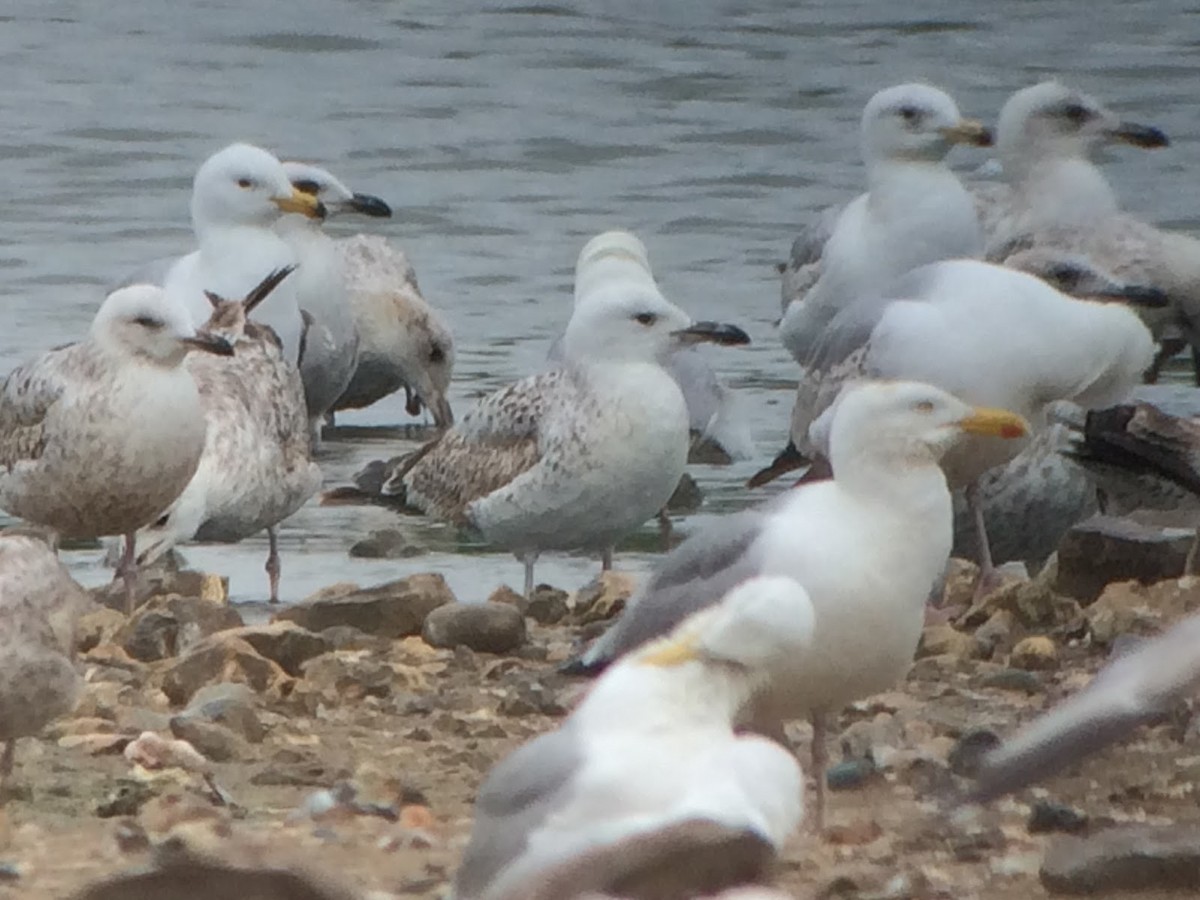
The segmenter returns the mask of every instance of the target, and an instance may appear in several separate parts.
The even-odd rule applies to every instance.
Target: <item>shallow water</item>
[[[700,517],[751,502],[741,483],[785,438],[793,366],[772,334],[779,301],[774,263],[784,257],[797,223],[860,187],[856,125],[863,102],[880,86],[920,78],[950,89],[966,114],[992,120],[1009,92],[1054,73],[1106,100],[1128,118],[1164,127],[1175,143],[1159,153],[1122,150],[1108,169],[1128,206],[1155,221],[1196,229],[1192,181],[1200,139],[1194,103],[1200,12],[1181,2],[891,3],[796,4],[785,0],[501,3],[469,6],[421,0],[194,1],[171,8],[144,0],[110,4],[17,0],[0,19],[0,163],[7,195],[0,231],[0,374],[42,349],[80,337],[107,286],[144,261],[189,249],[188,199],[192,173],[205,156],[236,138],[260,143],[282,156],[324,163],[355,189],[381,195],[399,211],[392,221],[360,224],[388,235],[410,254],[428,299],[447,313],[459,350],[452,400],[460,414],[472,397],[535,370],[569,314],[573,259],[588,236],[611,227],[632,228],[644,238],[664,291],[696,316],[737,321],[755,337],[754,346],[712,354],[719,368],[747,402],[762,459],[728,467],[692,468],[708,498]],[[501,581],[520,584],[520,565],[439,525],[374,509],[309,505],[282,527],[283,595],[291,601],[338,579],[369,583],[430,568],[444,573],[462,599],[480,599]],[[265,595],[265,538],[236,545],[188,548],[190,563],[229,575],[234,599],[253,602]],[[392,436],[331,442],[321,461],[328,485],[342,484],[361,463],[408,447]],[[401,527],[430,552],[407,561],[349,559],[347,548],[371,528]],[[586,558],[548,557],[538,565],[538,579],[573,588],[598,568]],[[346,424],[383,425],[406,421],[401,402],[394,399],[340,420]],[[653,560],[655,527],[649,524],[619,564],[643,569]],[[69,563],[89,583],[107,579],[95,551],[71,551]],[[979,152],[956,151],[955,164],[969,171],[984,160]]]

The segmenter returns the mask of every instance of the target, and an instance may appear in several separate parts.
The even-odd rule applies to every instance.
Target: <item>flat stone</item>
[[[508,653],[520,647],[526,640],[525,620],[520,610],[505,604],[486,603],[480,604],[456,604],[439,607],[426,617],[422,633],[423,639],[433,647],[452,648],[462,644],[477,652]]]
[[[396,668],[372,653],[361,651],[334,651],[311,659],[302,666],[303,678],[297,682],[292,694],[293,701],[307,708],[310,713],[314,712],[319,704],[343,704],[360,700],[366,697],[386,698],[393,694],[393,686],[402,687],[397,676]]]
[[[155,597],[136,610],[129,622],[115,636],[115,640],[135,659],[146,662],[177,656],[208,636],[223,630],[239,627],[244,624],[240,615],[229,606],[196,596],[170,594]]]
[[[348,625],[368,634],[394,638],[420,634],[426,617],[433,610],[456,601],[454,596],[441,574],[422,573],[366,589],[346,583],[331,586],[280,612],[275,617],[274,621],[290,621],[318,633],[329,627]]]
[[[1147,584],[1182,575],[1186,558],[1196,537],[1192,530],[1143,525],[1126,518],[1095,516],[1071,528],[1058,547],[1058,563],[1055,589],[1086,606],[1096,600],[1109,583],[1134,580]]]
[[[428,553],[427,548],[413,542],[402,532],[396,529],[384,529],[369,532],[366,538],[360,540],[350,547],[349,556],[358,558],[391,559],[413,558]]]
[[[1147,825],[1138,824],[1112,828],[1084,837],[1060,837],[1048,847],[1039,875],[1043,886],[1052,893],[1094,895],[1126,891],[1181,890],[1200,891],[1200,827],[1193,825]]]
[[[1053,832],[1078,833],[1086,829],[1088,822],[1087,816],[1078,810],[1060,803],[1046,800],[1037,800],[1032,807],[1026,829],[1032,834]]]
[[[277,663],[290,675],[297,677],[304,662],[316,656],[334,649],[333,642],[321,634],[315,633],[290,621],[278,621],[268,624],[243,627],[225,632],[230,637],[244,640],[263,656]]]
[[[170,731],[175,737],[188,742],[207,759],[216,762],[225,762],[233,760],[244,761],[248,754],[248,746],[244,740],[227,727],[198,717],[179,715],[170,719]]]
[[[192,697],[182,715],[221,724],[251,743],[261,742],[267,733],[258,714],[259,699],[245,683],[221,682],[200,688]]]
[[[1033,672],[1021,669],[1007,668],[989,674],[981,680],[981,687],[1024,693],[1031,696],[1045,691],[1045,686],[1041,678]]]
[[[222,681],[244,683],[259,693],[282,690],[291,680],[278,664],[263,657],[246,641],[219,633],[204,640],[183,656],[170,662],[161,674],[161,687],[171,704],[185,705],[203,686]]]
[[[1023,639],[1016,644],[1011,654],[1010,662],[1013,667],[1030,671],[1039,671],[1052,670],[1058,666],[1058,650],[1056,644],[1051,638],[1041,635],[1034,635]]]
[[[1200,609],[1200,581],[1193,579],[1176,579],[1145,585],[1135,581],[1125,581],[1108,585],[1086,612],[1087,622],[1093,641],[1100,646],[1109,646],[1122,637],[1147,637],[1158,633],[1175,621]]]

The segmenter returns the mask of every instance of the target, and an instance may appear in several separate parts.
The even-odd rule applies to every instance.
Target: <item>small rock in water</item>
[[[1087,816],[1078,810],[1066,805],[1046,800],[1038,800],[1032,807],[1026,829],[1032,834],[1052,832],[1078,833],[1086,829],[1088,822]]]
[[[421,637],[433,647],[452,648],[460,644],[478,652],[507,653],[521,646],[526,638],[525,620],[519,609],[499,603],[465,604],[456,603],[435,609],[425,619]]]
[[[1039,875],[1043,886],[1052,893],[1077,894],[1099,894],[1135,891],[1200,890],[1200,829],[1193,825],[1146,825],[1139,824],[1111,828],[1086,837],[1060,837],[1047,850]]]
[[[1001,740],[995,732],[985,728],[975,728],[964,734],[949,754],[948,763],[952,772],[957,775],[969,778],[973,777],[978,773],[983,757],[990,751],[1001,744]]]
[[[1032,671],[1041,671],[1053,669],[1057,666],[1058,660],[1057,647],[1051,638],[1040,635],[1034,635],[1023,639],[1017,643],[1012,652],[1010,662],[1016,668]]]
[[[359,558],[394,559],[411,558],[425,554],[429,551],[424,547],[411,541],[407,536],[397,529],[384,529],[370,532],[367,537],[353,544],[349,551],[349,556]]]
[[[1060,543],[1055,588],[1086,606],[1098,598],[1107,584],[1134,579],[1146,584],[1181,576],[1195,536],[1193,530],[1142,525],[1129,519],[1098,515],[1073,527]]]
[[[345,583],[331,586],[280,612],[275,617],[275,621],[291,621],[316,633],[334,626],[349,625],[369,634],[397,638],[420,634],[426,617],[435,609],[456,601],[442,575],[434,573],[422,573],[364,590],[353,584]]]
[[[667,510],[674,513],[691,512],[699,509],[703,503],[703,495],[694,478],[689,473],[684,473],[666,505]]]

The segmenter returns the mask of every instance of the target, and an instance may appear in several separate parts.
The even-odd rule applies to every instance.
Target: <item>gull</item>
[[[810,457],[823,452],[810,427],[850,380],[862,378],[914,379],[936,385],[968,402],[1010,409],[1027,418],[1038,433],[1047,426],[1047,405],[1064,400],[1089,409],[1120,402],[1139,381],[1155,356],[1152,337],[1128,305],[1070,298],[1030,274],[975,260],[948,260],[920,267],[896,282],[885,296],[861,300],[847,307],[830,323],[798,387],[790,434],[796,452]],[[1010,462],[1025,443],[982,438],[963,442],[941,461],[952,489],[962,489],[974,521],[981,574],[976,589],[982,593],[994,586],[995,575],[977,482],[990,469]],[[770,475],[787,467],[778,459],[769,471]]]
[[[715,605],[684,620],[667,637],[647,644],[605,672],[561,727],[524,745],[492,769],[478,794],[472,833],[454,884],[454,900],[540,900],[596,892],[643,897],[636,885],[672,886],[671,896],[698,896],[758,878],[802,820],[803,776],[793,755],[765,737],[735,734],[734,723],[757,694],[769,688],[774,673],[811,647],[814,611],[804,590],[790,578],[762,577],[746,580]]]
[[[391,468],[381,492],[438,518],[478,530],[487,542],[510,550],[525,564],[525,594],[532,593],[534,563],[541,552],[555,550],[601,551],[605,569],[611,565],[612,548],[619,539],[657,514],[672,494],[685,470],[689,441],[687,409],[681,391],[659,362],[675,348],[704,340],[729,345],[749,343],[746,333],[733,326],[707,322],[693,323],[689,316],[644,282],[609,277],[593,283],[589,295],[576,304],[563,341],[564,363],[558,368],[517,382],[483,398],[459,424]]]
[[[1124,739],[1142,725],[1162,716],[1176,700],[1193,694],[1200,681],[1200,615],[1187,617],[1163,634],[1139,643],[1107,665],[1085,689],[1051,709],[985,756],[968,800],[983,803],[1038,782],[1116,741]]]
[[[936,88],[920,84],[905,84],[878,91],[865,106],[861,127],[861,150],[867,173],[867,191],[848,204],[839,214],[827,241],[814,240],[811,234],[800,237],[805,247],[820,244],[820,276],[805,295],[789,299],[780,324],[780,338],[797,361],[804,365],[824,328],[843,306],[862,297],[875,295],[904,273],[920,265],[942,259],[982,256],[983,242],[972,198],[943,160],[954,144],[989,145],[991,133],[978,122],[963,118],[951,97]],[[795,264],[803,264],[807,254],[794,247]]]
[[[205,443],[205,421],[196,385],[183,363],[190,348],[229,357],[233,351],[226,340],[194,328],[185,309],[157,286],[138,285],[116,290],[100,306],[85,340],[48,352],[10,373],[0,390],[0,510],[53,529],[63,537],[80,538],[120,535],[126,540],[118,572],[126,582],[127,604],[131,612],[136,575],[135,536],[137,529],[155,520],[182,492],[195,472]]]
[[[270,548],[265,568],[269,578],[269,602],[278,603],[280,567],[275,526],[298,510],[320,488],[321,470],[311,459],[308,425],[303,389],[297,369],[286,362],[274,332],[248,319],[291,274],[291,267],[271,273],[241,301],[227,301],[209,292],[211,314],[206,330],[227,339],[234,349],[232,358],[196,357],[187,361],[187,369],[197,386],[206,430],[202,457],[185,489],[159,517],[138,531],[138,565],[148,565],[180,542],[191,540],[227,543],[236,542],[266,529]]]
[[[82,681],[74,665],[76,620],[89,604],[88,595],[71,577],[50,545],[43,539],[15,529],[0,532],[0,740],[5,746],[0,761],[0,778],[6,788],[13,769],[16,740],[37,734],[47,723],[74,709]]]
[[[206,291],[225,297],[244,297],[270,272],[298,263],[291,246],[272,229],[284,213],[294,213],[310,218],[323,218],[325,209],[316,197],[293,188],[281,163],[266,150],[240,143],[228,146],[207,159],[195,175],[191,205],[191,217],[198,248],[171,265],[163,282],[164,290],[184,304],[197,327],[208,320],[211,310]],[[270,326],[281,340],[286,360],[298,365],[303,325],[295,286],[285,285],[256,311],[256,321]]]
[[[321,420],[347,388],[357,366],[360,339],[348,293],[342,259],[333,239],[324,232],[321,220],[302,214],[288,213],[275,222],[275,230],[290,247],[294,256],[301,264],[293,276],[295,297],[302,313],[307,317],[300,371],[315,445],[319,444]],[[353,192],[325,169],[301,162],[285,161],[282,166],[294,189],[317,199],[329,217],[352,212],[374,217],[391,217],[391,208],[376,196]]]
[[[818,425],[827,430],[832,479],[802,485],[747,511],[720,518],[669,553],[626,608],[620,619],[567,670],[576,673],[595,671],[666,632],[690,614],[716,603],[733,587],[755,576],[782,576],[796,581],[808,593],[815,613],[814,638],[808,652],[794,654],[752,719],[775,732],[779,720],[807,716],[813,724],[812,767],[817,786],[816,827],[824,827],[825,718],[850,702],[890,688],[905,674],[911,662],[923,627],[925,600],[947,565],[951,544],[951,498],[939,460],[967,435],[1017,437],[1028,432],[1024,420],[1012,412],[972,407],[936,387],[910,382],[864,382],[850,386]]]
[[[333,411],[363,408],[403,388],[407,396],[406,411],[416,416],[423,406],[429,410],[438,429],[453,425],[453,414],[447,396],[455,355],[452,333],[440,314],[425,300],[419,288],[414,271],[404,254],[379,236],[359,235],[336,242],[342,257],[349,299],[360,338],[357,365],[349,385],[334,405]]]

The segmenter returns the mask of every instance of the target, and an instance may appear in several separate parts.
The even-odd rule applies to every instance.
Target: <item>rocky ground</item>
[[[27,898],[169,896],[114,880],[134,871],[197,880],[187,867],[208,859],[244,869],[228,887],[229,896],[244,896],[253,874],[278,880],[262,897],[437,897],[445,890],[469,830],[473,793],[491,765],[530,736],[554,727],[586,685],[554,673],[579,637],[591,634],[619,609],[632,584],[618,572],[572,596],[542,587],[530,605],[503,588],[484,606],[458,606],[439,575],[420,575],[369,589],[340,584],[279,613],[271,624],[244,626],[216,578],[182,572],[146,586],[147,601],[131,619],[105,606],[81,622],[80,653],[88,684],[76,713],[51,725],[43,739],[22,741],[0,825],[0,895]],[[1129,884],[1153,890],[1138,896],[1191,897],[1200,889],[1200,731],[1185,703],[1127,742],[1046,785],[985,809],[952,807],[981,751],[1059,698],[1085,684],[1123,634],[1150,634],[1200,605],[1200,587],[1185,579],[1106,583],[1106,567],[1135,568],[1132,558],[1165,550],[1083,530],[1058,562],[1033,580],[1015,580],[974,607],[965,608],[971,571],[962,565],[947,583],[948,622],[927,627],[917,661],[904,685],[845,711],[831,773],[831,826],[826,840],[798,834],[779,863],[777,884],[793,896],[821,898],[1026,898],[1094,889],[1115,897]],[[285,885],[280,870],[306,873],[306,889]],[[789,736],[806,748],[807,726],[795,725]]]

